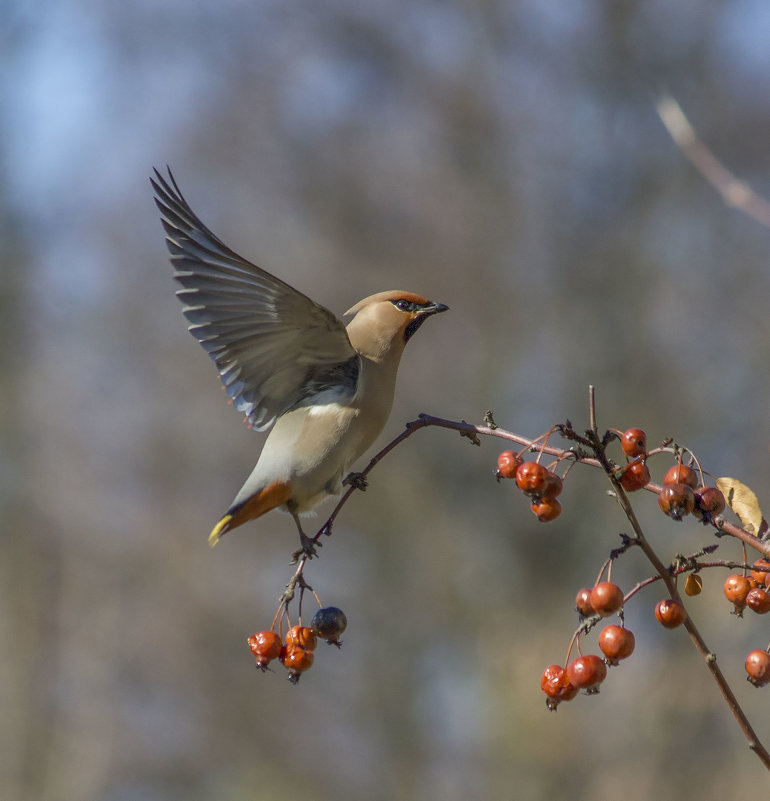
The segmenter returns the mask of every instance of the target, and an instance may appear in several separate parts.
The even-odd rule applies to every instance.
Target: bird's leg
[[[344,486],[348,485],[357,490],[365,491],[368,485],[368,481],[365,475],[359,472],[350,472],[343,480],[342,484]]]
[[[304,533],[296,508],[293,504],[289,503],[287,507],[294,520],[298,530],[301,546],[299,550],[293,553],[293,563],[298,561],[303,554],[309,558],[317,556],[316,546],[321,547],[322,543],[318,542]]]

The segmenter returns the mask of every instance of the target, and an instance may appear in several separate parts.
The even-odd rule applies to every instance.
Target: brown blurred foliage
[[[185,331],[147,178],[151,167],[170,163],[192,206],[225,242],[339,313],[375,290],[408,287],[452,307],[410,343],[387,436],[421,411],[477,421],[491,407],[501,425],[532,436],[567,418],[584,425],[588,383],[597,385],[601,426],[643,426],[654,441],[671,435],[697,452],[707,469],[744,479],[761,494],[768,485],[769,231],[725,204],[675,148],[655,113],[654,92],[665,84],[718,157],[762,194],[770,196],[769,14],[762,2],[403,2],[190,2],[64,3],[0,2],[0,126],[0,431],[0,635],[0,785],[4,799],[130,800],[318,798],[404,799],[677,797],[754,791],[761,772],[681,632],[661,632],[652,618],[655,593],[642,594],[626,615],[638,643],[632,660],[612,671],[600,694],[547,714],[537,683],[544,665],[561,660],[576,620],[570,608],[577,588],[591,581],[624,524],[599,475],[574,470],[564,490],[564,515],[547,528],[537,523],[515,491],[492,480],[497,446],[474,448],[450,431],[422,431],[378,466],[369,491],[352,499],[307,577],[325,602],[345,608],[350,623],[343,650],[323,649],[300,685],[254,671],[244,638],[269,624],[285,580],[295,535],[290,519],[274,514],[208,549],[205,537],[253,465],[261,442],[226,404],[211,363]],[[770,694],[742,686],[744,653],[769,639],[757,621],[732,619],[720,598],[720,580],[706,578],[692,611],[767,741]],[[639,513],[663,553],[689,552],[705,535],[696,525],[663,521],[645,497]],[[629,554],[613,575],[620,584],[638,581],[642,563]]]

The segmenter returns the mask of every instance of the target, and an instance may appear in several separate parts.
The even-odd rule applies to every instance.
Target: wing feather
[[[314,396],[332,390],[337,401],[344,403],[355,395],[360,367],[360,358],[350,343],[343,323],[332,313],[276,277],[244,259],[230,249],[206,227],[188,205],[169,168],[167,179],[156,170],[151,182],[156,194],[155,201],[160,211],[175,278],[181,287],[177,292],[192,335],[197,339],[215,363],[224,387],[236,408],[244,414],[249,425],[260,430],[270,427],[277,417],[295,406],[311,402]]]

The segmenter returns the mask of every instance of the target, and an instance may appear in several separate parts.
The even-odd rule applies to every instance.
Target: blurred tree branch
[[[725,203],[746,213],[763,225],[770,227],[770,202],[755,193],[747,183],[738,179],[720,162],[699,138],[677,101],[669,95],[664,94],[657,101],[657,111],[664,125],[681,151],[696,168],[719,192]]]

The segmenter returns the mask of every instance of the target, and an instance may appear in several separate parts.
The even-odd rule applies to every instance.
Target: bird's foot
[[[304,534],[304,532],[299,531],[301,547],[292,554],[292,559],[291,564],[296,564],[300,558],[312,559],[318,555],[315,547],[322,547],[322,543],[315,539]]]
[[[368,486],[368,481],[365,475],[359,472],[350,472],[343,480],[343,486],[348,485],[357,490],[365,491]]]

